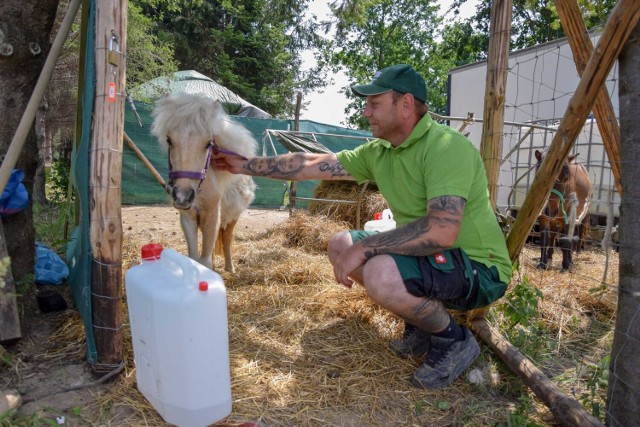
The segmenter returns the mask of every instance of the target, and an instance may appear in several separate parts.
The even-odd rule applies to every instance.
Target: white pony
[[[225,254],[225,271],[234,272],[231,254],[234,228],[240,215],[254,199],[255,184],[250,176],[236,175],[209,167],[213,147],[223,150],[232,151],[243,157],[255,156],[257,143],[249,131],[233,121],[223,110],[219,101],[201,95],[175,94],[157,101],[153,114],[154,120],[151,131],[168,150],[169,172],[169,184],[174,207],[180,210],[180,221],[187,243],[189,257],[212,269],[214,245],[216,255]],[[202,251],[198,252],[198,230],[202,231]]]

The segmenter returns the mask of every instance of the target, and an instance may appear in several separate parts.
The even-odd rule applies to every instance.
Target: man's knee
[[[336,233],[329,239],[328,246],[328,255],[331,262],[340,254],[349,247],[353,245],[350,233],[347,231],[341,231]]]
[[[363,279],[365,288],[369,296],[375,301],[379,303],[388,299],[398,292],[398,287],[401,287],[401,292],[406,292],[402,278],[393,258],[388,255],[379,255],[366,262],[363,271]]]

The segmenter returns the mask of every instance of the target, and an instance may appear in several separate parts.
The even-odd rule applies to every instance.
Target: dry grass
[[[483,384],[471,384],[465,376],[443,390],[431,391],[414,389],[408,382],[420,361],[400,359],[387,350],[387,341],[401,333],[402,325],[393,315],[371,303],[360,286],[348,289],[336,284],[325,253],[327,240],[333,231],[346,227],[344,223],[298,212],[288,221],[264,233],[236,241],[235,253],[236,274],[223,273],[227,291],[233,409],[232,415],[220,425],[238,425],[249,420],[271,426],[395,426],[506,425],[510,423],[509,414],[521,409],[520,396],[534,396],[514,375],[509,373],[485,344],[475,367],[484,374]],[[573,271],[561,274],[556,267],[543,272],[534,268],[536,248],[525,247],[517,277],[526,277],[545,295],[540,307],[540,319],[557,338],[559,344],[552,355],[541,363],[543,369],[555,378],[568,380],[559,385],[569,393],[585,390],[584,376],[575,360],[594,360],[609,351],[615,306],[615,289],[608,285],[600,295],[590,290],[599,286],[604,260],[603,251],[591,250],[577,254]],[[98,400],[92,411],[109,421],[102,425],[137,425],[160,426],[166,425],[136,389],[134,365],[128,325],[123,330],[126,360],[125,372],[110,386],[110,392]],[[534,398],[527,419],[540,425],[554,425],[550,412]],[[75,327],[63,326],[54,337],[57,342],[81,344],[79,319],[73,319]],[[123,272],[137,262],[141,242],[131,241],[125,236],[123,252]],[[180,233],[161,244],[186,253]],[[617,283],[617,255],[609,268],[608,284]],[[67,353],[74,351],[63,344],[60,351]]]

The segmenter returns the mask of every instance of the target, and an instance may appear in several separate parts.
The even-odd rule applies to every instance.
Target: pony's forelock
[[[182,94],[179,94],[166,97],[156,102],[156,106],[152,113],[154,120],[151,129],[152,134],[157,137],[160,142],[164,142],[170,130],[175,129],[183,129],[186,127],[191,131],[202,135],[210,137],[220,132],[220,123],[224,123],[228,117],[217,100],[200,95]]]
[[[223,109],[219,101],[201,95],[183,94],[177,94],[162,99],[156,102],[156,106],[152,114],[154,121],[151,128],[152,134],[157,137],[160,143],[166,146],[165,142],[170,131],[178,129],[187,130],[207,138],[215,138],[217,144],[222,148],[235,151],[242,155],[247,157],[255,155],[257,150],[257,144],[251,132],[241,125],[232,120]]]

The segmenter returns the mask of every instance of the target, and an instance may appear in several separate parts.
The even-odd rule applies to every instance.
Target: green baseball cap
[[[426,103],[427,92],[425,82],[423,77],[409,65],[405,64],[396,64],[378,71],[374,74],[372,82],[368,84],[352,85],[351,88],[354,94],[362,97],[381,94],[393,90],[403,93],[410,93],[418,100]]]

